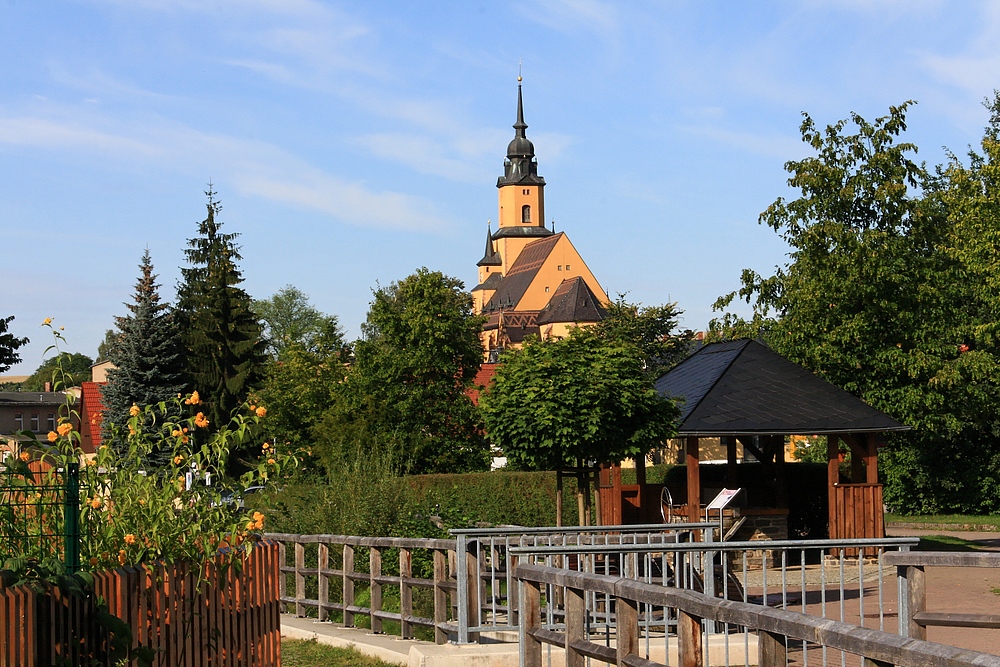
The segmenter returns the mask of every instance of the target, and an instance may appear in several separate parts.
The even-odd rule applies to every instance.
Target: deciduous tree
[[[998,507],[996,482],[983,484],[1000,467],[995,434],[999,431],[996,347],[988,333],[990,315],[981,308],[990,280],[997,281],[996,260],[975,259],[982,247],[974,237],[990,229],[995,240],[997,219],[987,216],[974,223],[969,216],[974,191],[988,195],[978,174],[964,173],[955,165],[941,175],[933,175],[914,159],[916,145],[896,141],[906,129],[906,104],[890,108],[890,114],[870,123],[856,114],[821,131],[807,115],[801,127],[802,137],[816,155],[786,164],[790,185],[802,194],[791,202],[779,198],[759,217],[790,245],[789,263],[767,278],[745,270],[738,295],[754,305],[753,319],[743,320],[730,314],[714,324],[715,334],[760,335],[774,349],[914,428],[911,433],[892,436],[880,459],[887,484],[885,499],[893,508],[907,512],[980,511]],[[725,308],[736,293],[719,300],[716,307]]]
[[[410,473],[459,472],[488,469],[490,450],[481,432],[477,411],[466,393],[482,362],[482,349],[479,337],[483,319],[472,314],[472,300],[460,280],[423,268],[401,281],[376,291],[363,329],[364,338],[356,343],[353,365],[339,391],[339,401],[328,413],[319,433],[327,450],[345,446],[344,434],[354,432],[351,438],[398,451]]]
[[[566,339],[543,341],[532,339],[522,349],[507,352],[497,370],[490,387],[480,398],[487,433],[514,467],[549,470],[587,463],[612,463],[642,455],[675,433],[674,422],[679,413],[675,405],[658,394],[643,366],[645,357],[637,347],[627,342],[604,339],[591,329],[574,329]]]
[[[16,351],[25,344],[29,342],[27,337],[17,337],[8,332],[8,326],[15,316],[9,316],[5,318],[0,318],[0,373],[7,371],[12,366],[20,362],[20,357]]]

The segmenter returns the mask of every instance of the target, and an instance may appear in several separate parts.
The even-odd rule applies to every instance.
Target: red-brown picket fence
[[[221,567],[222,560],[205,565],[200,579],[197,569],[178,565],[157,565],[95,572],[95,593],[106,601],[110,613],[125,621],[133,630],[133,645],[156,649],[155,665],[186,667],[223,667],[278,666],[280,662],[280,629],[278,544],[262,541],[238,561],[242,566]],[[108,635],[94,620],[92,604],[54,590],[39,595],[26,586],[5,588],[0,583],[0,667],[34,667],[59,664],[83,664],[105,652]]]

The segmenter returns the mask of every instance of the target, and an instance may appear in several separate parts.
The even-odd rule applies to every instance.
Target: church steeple
[[[488,226],[484,256],[476,265],[480,267],[489,266],[502,266],[502,260],[495,248],[491,230],[492,229]]]
[[[515,137],[509,144],[507,150],[507,158],[504,162],[504,176],[498,179],[498,188],[507,185],[544,185],[544,179],[538,176],[533,144],[526,136],[525,131],[528,126],[524,120],[521,77],[518,76],[517,120],[513,126],[515,130]]]

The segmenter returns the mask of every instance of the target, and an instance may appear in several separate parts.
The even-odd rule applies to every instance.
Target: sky
[[[244,288],[259,300],[293,284],[321,311],[337,316],[351,338],[359,336],[373,291],[426,266],[475,285],[488,221],[497,219],[496,183],[515,120],[518,66],[522,65],[525,118],[546,186],[546,222],[567,233],[608,294],[650,305],[677,302],[684,328],[705,329],[716,297],[736,289],[745,267],[768,275],[786,260],[787,247],[757,216],[778,197],[790,197],[784,164],[811,154],[798,137],[804,111],[823,127],[855,112],[870,120],[911,99],[906,139],[920,146],[919,158],[934,166],[978,144],[988,115],[981,102],[1000,86],[1000,3],[975,1],[859,0],[604,2],[593,0],[415,2],[288,0],[0,0],[0,317],[15,316],[9,330],[32,339],[9,374],[30,374],[53,339],[39,324],[48,316],[65,329],[65,350],[96,357],[98,345],[132,297],[143,251],[149,248],[165,301],[173,301],[187,243],[206,214],[204,192],[211,181],[223,208],[224,231],[240,234]]]

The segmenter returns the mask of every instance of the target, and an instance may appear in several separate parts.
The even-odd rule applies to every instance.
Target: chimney
[[[51,392],[51,383],[52,382],[48,381],[44,383],[44,391],[47,392]],[[40,399],[41,401],[41,396]]]

